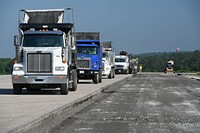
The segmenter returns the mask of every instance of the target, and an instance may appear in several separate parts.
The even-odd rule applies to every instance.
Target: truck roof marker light
[[[53,31],[58,31],[58,28],[53,28]]]
[[[65,60],[64,58],[62,62],[65,64],[67,63],[66,58]]]
[[[64,76],[57,76],[57,78],[62,79],[64,79]]]
[[[13,62],[13,64],[17,64],[18,63],[16,59],[14,59]]]
[[[30,31],[35,31],[35,28],[30,28]]]
[[[15,79],[19,79],[19,76],[15,75],[17,76],[14,76]]]
[[[48,25],[44,25],[41,27],[45,28],[48,28]]]

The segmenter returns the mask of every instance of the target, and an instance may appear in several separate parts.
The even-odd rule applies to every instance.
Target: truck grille
[[[89,69],[90,67],[91,62],[90,59],[77,59],[77,63],[78,69]]]
[[[116,68],[123,68],[125,66],[121,65],[116,65]]]
[[[27,56],[27,72],[32,73],[51,73],[52,71],[52,57],[51,53],[28,53]]]

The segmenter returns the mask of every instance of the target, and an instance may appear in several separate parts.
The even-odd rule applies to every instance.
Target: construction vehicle
[[[138,58],[133,59],[135,58],[131,59],[130,62],[131,67],[129,68],[131,68],[130,73],[132,73],[135,77],[138,71]]]
[[[130,71],[130,61],[128,56],[128,52],[124,51],[120,51],[120,54],[115,56],[115,73],[119,74],[118,73],[128,74]]]
[[[12,80],[14,94],[18,94],[22,93],[22,88],[26,88],[28,92],[29,91],[40,90],[43,88],[60,88],[61,94],[68,94],[69,89],[73,91],[77,90],[77,83],[76,60],[76,46],[74,34],[74,26],[73,22],[64,23],[64,16],[67,11],[72,8],[65,9],[61,9],[39,10],[20,10],[20,13],[24,15],[22,23],[19,16],[19,35],[15,35],[14,42],[16,49],[15,65],[13,65]]]
[[[174,69],[174,62],[171,58],[170,60],[168,60],[166,65],[165,68],[164,73],[174,73],[175,72]]]
[[[102,76],[108,76],[109,79],[111,79],[115,77],[115,53],[113,52],[113,48],[111,40],[110,42],[102,42]]]
[[[77,65],[78,83],[80,79],[92,79],[95,84],[101,83],[102,81],[102,48],[100,38],[100,33],[98,32],[76,32],[77,53]]]

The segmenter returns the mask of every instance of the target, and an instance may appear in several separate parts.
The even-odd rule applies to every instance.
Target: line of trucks
[[[106,76],[111,79],[115,77],[115,73],[132,73],[133,70],[138,68],[132,67],[133,61],[128,58],[128,53],[124,51],[120,52],[120,55],[114,55],[112,42],[101,42],[101,34],[98,32],[75,32],[74,27],[74,22],[70,22],[66,23],[64,20],[66,10],[70,10],[71,8],[65,9],[37,10],[20,10],[20,12],[23,16],[22,20],[19,14],[19,35],[14,36],[14,43],[16,50],[16,55],[13,66],[12,77],[13,90],[14,94],[22,94],[22,88],[26,88],[28,91],[41,90],[41,88],[60,88],[61,94],[68,94],[69,90],[73,91],[77,91],[77,83],[82,79],[92,79],[94,83],[102,83],[102,76]]]

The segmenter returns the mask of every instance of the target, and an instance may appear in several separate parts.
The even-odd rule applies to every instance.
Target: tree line
[[[3,75],[7,74],[11,74],[12,70],[13,63],[13,59],[9,58],[0,58],[0,74]]]
[[[139,64],[142,64],[144,73],[145,72],[163,72],[168,60],[173,59],[175,63],[174,64],[174,70],[177,72],[200,72],[200,51],[198,50],[194,51],[188,52],[173,52],[165,53],[167,52],[157,53],[150,53],[146,54],[136,55],[139,60]]]
[[[143,72],[163,72],[166,64],[169,59],[173,59],[175,63],[174,66],[174,70],[177,72],[200,72],[200,51],[198,50],[194,51],[188,52],[171,52],[167,53],[167,52],[154,53],[150,53],[144,54],[134,55],[134,58],[139,58],[139,65],[142,64],[143,69]],[[0,74],[3,75],[7,74],[11,74],[12,71],[13,59],[9,58],[0,58]]]

